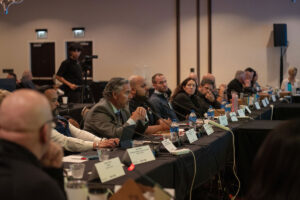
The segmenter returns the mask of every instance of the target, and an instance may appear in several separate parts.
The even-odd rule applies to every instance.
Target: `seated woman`
[[[295,67],[290,67],[288,70],[288,78],[286,78],[282,81],[281,88],[282,91],[288,91],[288,83],[291,83],[292,88],[296,88],[300,87],[300,82],[297,78],[296,80],[297,70],[297,68]]]
[[[203,117],[203,115],[206,111],[201,107],[199,98],[196,94],[197,85],[196,81],[192,78],[187,78],[177,87],[175,91],[173,96],[171,98],[172,105],[174,110],[175,110],[179,120],[186,120],[192,109],[193,110],[194,110],[198,118],[199,117]]]
[[[299,120],[289,121],[285,122],[268,134],[268,135],[258,152],[254,161],[252,171],[252,179],[245,200],[278,200],[285,199],[294,200],[299,199],[300,195],[299,185],[300,187],[300,155],[299,157],[300,149],[300,134],[299,130],[300,126],[300,121]]]

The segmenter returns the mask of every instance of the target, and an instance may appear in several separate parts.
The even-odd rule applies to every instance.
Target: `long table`
[[[138,165],[136,167],[141,173],[150,177],[164,187],[174,188],[176,193],[176,199],[185,199],[188,195],[194,173],[194,164],[192,154],[187,154],[179,156],[173,156],[166,152],[161,152],[154,161]],[[203,136],[197,141],[192,144],[184,144],[184,148],[188,148],[192,150],[195,155],[196,159],[197,172],[196,174],[194,187],[195,189],[215,175],[223,168],[228,160],[232,160],[232,137],[230,133],[215,127],[214,128],[215,132],[207,137],[207,135]],[[144,177],[133,171],[127,171],[125,168],[126,175],[105,183],[100,183],[99,179],[91,182],[94,184],[98,184],[102,187],[106,187],[111,188],[115,185],[122,185],[128,178],[132,178],[144,184],[148,185],[150,184]],[[243,143],[242,141],[244,137],[241,136],[243,130],[247,130],[247,123],[251,129],[255,121],[254,121],[248,119],[228,124],[237,136],[238,143],[236,147],[239,152],[236,156],[242,155]],[[270,108],[269,107],[259,110],[253,110],[250,116],[255,119],[260,120],[270,120],[272,112]],[[91,160],[86,163],[86,169],[84,179],[88,180],[90,175],[87,173],[93,170],[92,169],[96,161]],[[121,158],[126,151],[118,149],[111,152],[110,158],[119,157]],[[255,153],[247,157],[248,161],[251,163]],[[94,152],[87,152],[84,154],[96,154],[95,150]],[[252,151],[257,151],[259,144],[257,145]],[[261,121],[261,124],[265,124],[267,121]],[[239,168],[244,166],[238,164]],[[69,163],[65,163],[66,168]],[[245,174],[242,170],[240,174]],[[274,125],[270,125],[271,129]]]

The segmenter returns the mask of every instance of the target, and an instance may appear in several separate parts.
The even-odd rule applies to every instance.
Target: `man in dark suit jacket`
[[[132,125],[132,126],[136,126],[135,130],[140,133],[143,134],[147,127],[145,123],[146,110],[142,107],[138,107],[131,115],[128,108],[128,103],[130,98],[131,98],[129,81],[123,78],[112,78],[108,83],[105,88],[103,94],[104,98],[99,101],[88,113],[86,117],[84,125],[84,129],[100,137],[112,138],[116,137],[120,138],[123,132],[124,127]]]
[[[62,164],[62,149],[56,145],[50,142],[52,115],[50,107],[46,98],[40,94],[32,90],[22,89],[11,94],[4,99],[0,107],[0,189],[0,199],[11,199],[50,200],[60,200],[65,199],[64,193],[56,181],[45,172],[41,167],[53,167],[57,168],[58,176],[62,178],[62,169],[59,170]],[[55,173],[51,175],[57,175]]]

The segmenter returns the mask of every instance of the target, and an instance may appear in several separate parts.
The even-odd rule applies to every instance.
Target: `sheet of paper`
[[[96,169],[98,173],[100,179],[102,183],[109,181],[122,176],[126,174],[125,173],[121,163],[119,157],[117,157],[109,160],[103,161],[95,164]]]
[[[192,143],[198,140],[196,133],[194,129],[189,129],[191,130],[186,131],[186,134],[188,139],[190,143]]]
[[[80,163],[85,162],[88,160],[86,159],[82,156],[78,155],[71,155],[63,157],[63,162],[76,163]]]
[[[146,146],[141,146],[128,149],[127,150],[127,151],[132,162],[135,165],[151,161],[155,160],[155,158],[151,150],[149,145],[144,145]]]

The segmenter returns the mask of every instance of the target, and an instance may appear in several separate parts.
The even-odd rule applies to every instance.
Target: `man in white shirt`
[[[292,84],[291,85],[291,87],[292,91],[297,88],[300,87],[300,82],[297,78],[296,80],[297,70],[297,68],[295,67],[290,67],[288,70],[288,78],[286,78],[282,81],[281,88],[282,91],[288,91],[288,83]]]
[[[86,131],[77,128],[67,121],[68,120],[61,116],[55,116],[57,121],[55,129],[52,129],[51,135],[51,139],[55,142],[61,145],[65,150],[73,152],[80,152],[100,148],[111,147],[115,147],[119,143],[119,139],[113,138],[115,139],[110,139],[100,138]],[[47,98],[50,103],[52,111],[54,111],[57,107],[59,105],[57,100],[58,96],[56,91],[53,89],[48,89],[44,92]]]

